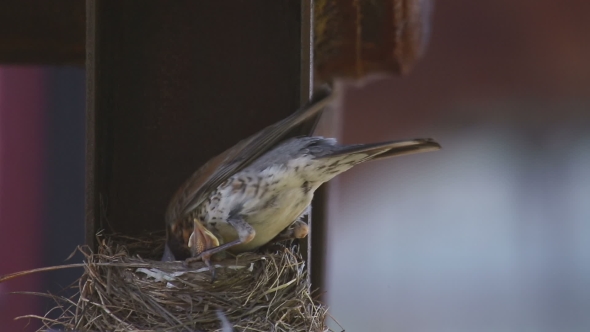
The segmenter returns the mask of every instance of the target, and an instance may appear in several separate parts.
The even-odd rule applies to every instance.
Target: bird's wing
[[[271,149],[284,139],[304,135],[310,135],[325,106],[329,104],[333,97],[329,90],[325,89],[315,94],[312,100],[305,106],[286,118],[265,128],[253,135],[239,142],[234,146],[210,160],[200,168],[180,187],[171,200],[166,213],[166,223],[173,223],[182,218],[199,205],[208,197],[210,193],[231,176],[246,167],[263,154]]]

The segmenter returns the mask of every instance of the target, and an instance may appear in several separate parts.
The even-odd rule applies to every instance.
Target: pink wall
[[[44,208],[42,202],[42,196],[44,188],[43,178],[44,146],[44,105],[46,101],[43,70],[38,68],[22,67],[1,67],[0,72],[0,258],[0,274],[4,274],[39,267],[42,260],[42,219]],[[14,321],[13,317],[29,314],[41,314],[38,298],[28,295],[7,294],[14,291],[40,291],[41,275],[32,275],[0,284],[0,331],[33,331],[38,325],[35,321],[26,327],[27,320]]]

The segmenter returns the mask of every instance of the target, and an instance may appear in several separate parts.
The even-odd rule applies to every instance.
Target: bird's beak
[[[197,256],[204,251],[211,248],[216,247],[220,245],[219,239],[210,231],[197,219],[195,217],[194,222],[194,229],[188,241],[188,246],[190,249],[193,257]]]

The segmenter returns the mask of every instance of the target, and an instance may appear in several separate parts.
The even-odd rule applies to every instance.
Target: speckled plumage
[[[229,251],[238,252],[255,249],[267,243],[303,214],[311,202],[314,192],[321,184],[366,158],[368,154],[346,155],[330,158],[317,158],[336,148],[335,140],[316,137],[305,137],[288,140],[262,157],[250,166],[230,178],[212,193],[211,197],[198,208],[195,217],[216,233],[221,234],[225,243],[239,238],[236,230],[226,222],[230,215],[241,215],[256,230],[256,235],[252,241],[232,247]]]
[[[362,162],[378,158],[435,150],[441,147],[436,142],[426,139],[399,141],[371,144],[349,145],[339,145],[335,139],[309,136],[285,137],[273,133],[288,132],[303,121],[286,121],[304,117],[313,111],[318,114],[329,99],[322,99],[307,108],[245,140],[216,158],[220,168],[204,172],[211,165],[206,165],[194,174],[179,190],[170,204],[167,215],[167,228],[168,234],[167,251],[174,256],[167,259],[181,259],[207,252],[217,252],[214,248],[220,245],[229,251],[236,253],[255,249],[269,242],[306,213],[317,188],[337,175]],[[221,172],[224,176],[216,178]]]

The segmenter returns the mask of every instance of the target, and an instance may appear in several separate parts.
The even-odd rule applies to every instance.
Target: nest
[[[118,236],[112,236],[107,239],[101,236],[98,253],[92,253],[86,246],[79,249],[85,255],[84,272],[78,281],[77,294],[70,298],[54,297],[58,304],[53,310],[60,310],[59,319],[40,318],[45,328],[54,329],[58,327],[68,330],[93,331],[320,331],[330,331],[325,324],[327,309],[315,301],[311,293],[304,262],[297,251],[297,246],[270,253],[247,253],[219,262],[215,262],[216,278],[212,284],[210,270],[199,262],[187,268],[180,262],[161,262],[157,260],[161,255],[165,243],[162,237],[150,237],[134,238]]]

